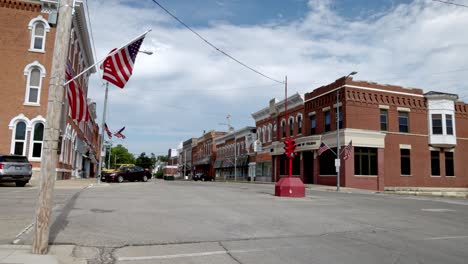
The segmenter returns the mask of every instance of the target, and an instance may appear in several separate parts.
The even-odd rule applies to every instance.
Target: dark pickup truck
[[[17,187],[24,187],[29,181],[32,175],[32,165],[25,156],[9,155],[0,155],[0,182],[15,182]]]

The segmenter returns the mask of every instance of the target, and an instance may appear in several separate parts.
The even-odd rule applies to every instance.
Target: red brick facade
[[[14,153],[27,156],[32,163],[35,177],[39,174],[42,144],[43,139],[40,132],[45,124],[47,108],[48,91],[55,37],[55,25],[52,21],[48,21],[50,12],[54,11],[55,5],[46,1],[12,1],[0,0],[0,22],[2,26],[0,30],[2,37],[0,55],[4,63],[0,63],[0,75],[1,79],[0,96],[2,101],[0,119],[0,153]],[[99,151],[99,138],[98,125],[92,120],[87,123],[77,123],[68,117],[62,133],[61,152],[58,162],[58,178],[83,177],[93,177],[96,170],[96,161]],[[77,3],[76,12],[74,18],[69,50],[69,60],[73,65],[74,72],[81,72],[85,67],[94,63],[86,28],[86,19],[83,8],[82,3]],[[77,80],[86,95],[88,90],[87,84],[90,72]],[[96,104],[88,101],[91,115],[95,118]]]

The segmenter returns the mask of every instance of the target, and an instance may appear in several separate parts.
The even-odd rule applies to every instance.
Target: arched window
[[[266,143],[266,128],[267,127],[263,126],[262,131],[262,143]]]
[[[268,127],[268,141],[271,142],[272,140],[272,124],[269,124]]]
[[[44,124],[42,123],[36,123],[34,126],[33,133],[31,137],[30,158],[33,159],[40,159],[42,155],[43,138],[44,130]]]
[[[46,33],[50,31],[50,27],[47,21],[42,16],[38,16],[30,21],[28,27],[31,32],[30,48],[29,51],[44,52],[45,50],[46,37]]]
[[[24,70],[24,75],[27,76],[26,80],[25,105],[39,105],[40,101],[42,81],[43,77],[45,77],[45,69],[39,62],[35,61],[32,63],[27,65]]]
[[[294,126],[294,118],[290,117],[289,120],[289,128],[290,136],[293,136],[294,130],[293,132]]]
[[[286,121],[284,120],[283,119],[281,123],[282,131],[282,137],[286,137]]]
[[[14,133],[13,154],[17,155],[21,155],[23,156],[25,155],[26,145],[26,123],[22,121],[21,121],[16,124],[16,126],[14,132]]]
[[[297,133],[300,134],[302,133],[302,116],[300,113],[297,117],[298,129]]]

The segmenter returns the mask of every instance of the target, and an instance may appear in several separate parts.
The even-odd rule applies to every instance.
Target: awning
[[[206,157],[205,157],[201,159],[196,160],[194,163],[194,165],[206,165],[210,164],[211,158],[210,156]]]
[[[216,160],[214,164],[214,168],[222,168],[223,160]]]

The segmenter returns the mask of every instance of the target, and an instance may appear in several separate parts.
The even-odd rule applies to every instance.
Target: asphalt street
[[[466,263],[468,256],[468,200],[396,196],[380,194],[342,193],[308,190],[306,198],[280,198],[273,196],[273,185],[211,182],[157,182],[112,184],[106,187],[77,190],[56,190],[56,208],[51,229],[51,242],[55,244],[76,245],[75,255],[89,259],[89,263],[352,263]],[[2,214],[0,221],[0,242],[11,241],[31,220],[37,189],[0,188],[0,207]],[[31,243],[31,233],[20,235],[21,243]]]

